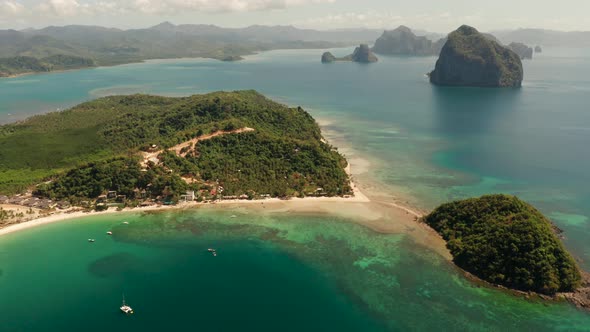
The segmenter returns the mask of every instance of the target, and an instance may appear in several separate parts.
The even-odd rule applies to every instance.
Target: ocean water
[[[319,216],[242,216],[232,219],[220,212],[208,212],[131,216],[128,229],[120,225],[121,218],[109,217],[42,227],[0,238],[0,310],[7,319],[0,320],[0,331],[39,331],[128,329],[158,330],[174,327],[182,329],[201,327],[205,330],[433,330],[590,330],[590,315],[565,304],[538,303],[476,286],[463,279],[451,265],[403,235],[379,235],[352,223]],[[525,61],[525,81],[522,89],[441,88],[430,85],[425,75],[433,66],[435,58],[381,57],[378,64],[339,63],[324,65],[319,62],[320,50],[270,51],[233,64],[201,59],[170,60],[0,80],[0,122],[11,122],[33,114],[65,108],[89,99],[112,94],[151,93],[176,96],[220,90],[255,89],[285,104],[304,107],[320,120],[334,142],[348,154],[370,160],[369,173],[359,175],[377,184],[380,190],[398,194],[411,204],[427,210],[445,201],[496,192],[515,193],[538,207],[565,231],[565,243],[586,269],[590,269],[590,156],[587,145],[590,140],[590,114],[587,106],[590,94],[590,50],[547,50],[533,61]],[[130,319],[118,315],[116,309],[123,291],[139,313]],[[111,225],[117,230],[113,239],[102,239],[90,247],[85,239],[99,236]],[[215,244],[224,250],[213,262],[203,249]],[[350,50],[336,49],[332,53],[344,55]]]

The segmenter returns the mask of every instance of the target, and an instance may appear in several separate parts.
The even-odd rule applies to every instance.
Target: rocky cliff
[[[521,59],[532,59],[533,57],[533,48],[530,47],[522,43],[518,43],[514,42],[508,45],[509,48],[513,51],[520,56]]]
[[[351,56],[351,61],[356,62],[366,63],[377,62],[378,58],[373,54],[371,50],[367,44],[362,44],[358,47],[357,47]]]
[[[437,85],[458,86],[493,87],[520,87],[523,79],[523,69],[520,57],[513,51],[488,38],[471,27],[464,25],[450,34],[447,41],[442,49],[434,70],[430,74],[430,82]]]
[[[323,53],[321,60],[322,63],[328,63],[337,61],[337,59],[333,54],[329,52],[324,52],[326,53]]]

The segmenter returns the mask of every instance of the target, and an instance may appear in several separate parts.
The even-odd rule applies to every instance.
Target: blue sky
[[[151,26],[166,20],[175,23],[215,24],[228,27],[241,27],[254,24],[275,25],[294,25],[298,27],[325,29],[361,27],[383,29],[405,24],[413,28],[445,33],[465,23],[484,31],[530,27],[563,30],[590,30],[590,0],[563,0],[559,2],[543,0],[496,0],[492,1],[464,0],[414,0],[408,1],[386,0],[118,0],[0,0],[0,28],[15,28],[38,27],[50,25],[87,24],[127,28]]]

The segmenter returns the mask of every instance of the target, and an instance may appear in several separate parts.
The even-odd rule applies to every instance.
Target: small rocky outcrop
[[[580,287],[573,292],[559,294],[579,308],[584,309],[590,311],[590,273],[586,272],[582,272],[582,283]]]
[[[537,45],[534,49],[535,53],[542,53],[542,49],[541,46]]]
[[[355,62],[368,63],[377,62],[378,58],[373,54],[371,50],[367,44],[362,44],[358,47],[357,47],[351,56],[351,61]]]
[[[329,52],[324,52],[321,58],[321,62],[324,63],[329,63],[337,61],[337,59],[333,54]]]
[[[425,56],[437,54],[437,51],[432,41],[422,36],[416,36],[411,29],[405,26],[400,26],[394,30],[388,31],[384,31],[382,35],[377,39],[373,48],[373,51],[378,54],[393,55],[412,55]]]
[[[434,70],[429,74],[431,83],[438,85],[451,86],[496,87],[520,87],[523,79],[523,69],[521,59],[515,52],[480,33],[473,27],[464,25],[450,34],[442,49]]]
[[[520,56],[521,59],[532,59],[533,57],[533,48],[530,47],[522,43],[513,42],[508,45],[509,48],[513,51]]]
[[[244,59],[243,57],[235,55],[229,55],[222,58],[221,61],[228,62],[240,61]]]
[[[368,63],[377,62],[378,58],[373,54],[371,50],[367,44],[362,44],[354,50],[353,54],[344,57],[338,58],[329,52],[324,52],[321,59],[322,63],[329,63],[337,61],[350,62]]]

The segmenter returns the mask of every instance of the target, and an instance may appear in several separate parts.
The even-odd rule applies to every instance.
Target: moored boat
[[[120,308],[121,312],[128,315],[133,314],[134,312],[132,308],[126,304],[124,295],[123,294],[122,306]]]

